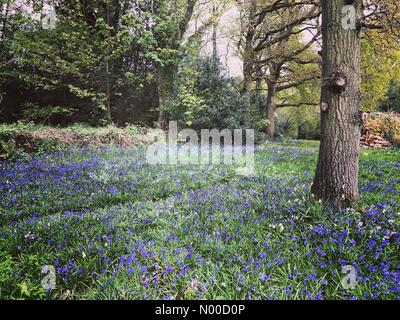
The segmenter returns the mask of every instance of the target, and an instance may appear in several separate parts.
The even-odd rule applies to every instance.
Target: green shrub
[[[136,136],[141,133],[143,129],[140,127],[136,125],[132,124],[129,124],[125,127],[124,131],[128,134],[132,136]]]
[[[75,110],[69,107],[55,106],[40,106],[36,104],[28,102],[22,106],[23,112],[22,116],[24,120],[30,121],[34,121],[36,123],[50,123],[51,120],[56,117],[67,117],[73,115]]]
[[[8,282],[12,277],[13,264],[11,256],[4,252],[0,252],[0,288],[2,288],[3,284]]]
[[[387,91],[383,100],[380,104],[379,109],[382,111],[387,112],[389,111],[400,112],[400,81],[392,80],[391,80]]]
[[[167,102],[167,107],[170,119],[178,121],[185,126],[198,130],[203,128],[230,129],[240,128],[243,108],[243,102],[239,90],[233,80],[225,75],[225,72],[219,61],[217,61],[212,58],[205,58],[198,61],[186,61],[182,67],[172,89],[171,99]]]
[[[279,110],[276,115],[276,132],[278,136],[301,139],[310,140],[318,140],[320,137],[320,115],[317,107],[313,106],[308,106],[306,107],[286,108]]]

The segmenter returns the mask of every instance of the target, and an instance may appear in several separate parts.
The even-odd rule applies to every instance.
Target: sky
[[[243,62],[238,56],[235,46],[235,42],[232,38],[232,34],[237,34],[238,29],[239,13],[236,7],[232,6],[222,15],[218,28],[217,35],[217,44],[218,54],[221,61],[227,68],[229,75],[233,77],[242,76]],[[203,13],[196,19],[192,19],[189,26],[187,37],[193,34],[197,27],[201,26],[210,16],[209,10],[203,10]],[[212,30],[211,29],[203,36],[204,46],[202,52],[205,55],[211,55],[213,50],[212,45]]]

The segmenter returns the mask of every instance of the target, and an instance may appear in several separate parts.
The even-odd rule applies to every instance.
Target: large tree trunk
[[[319,156],[312,192],[317,198],[328,201],[334,209],[349,207],[358,199],[358,179],[361,111],[360,110],[360,30],[345,30],[342,26],[342,9],[344,5],[344,0],[322,0],[322,32],[323,42],[322,55],[323,59],[321,105],[321,140]],[[360,14],[360,1],[355,1],[358,14]]]
[[[266,117],[268,121],[268,124],[266,130],[267,135],[269,138],[273,138],[275,134],[275,106],[276,108],[275,102],[276,88],[276,84],[274,83],[269,83],[268,85],[268,89],[266,105]]]

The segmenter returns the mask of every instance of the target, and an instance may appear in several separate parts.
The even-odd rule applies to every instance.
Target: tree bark
[[[107,56],[105,61],[106,81],[106,113],[107,121],[110,125],[112,123],[111,98],[111,89],[110,70],[110,66],[109,57],[111,50],[110,46],[109,48],[108,46],[107,52]],[[107,24],[110,25],[110,12],[109,7],[107,2],[106,6]]]
[[[266,80],[268,89],[267,90],[267,96],[265,112],[266,112],[266,117],[269,122],[266,129],[267,136],[272,139],[275,135],[275,114],[276,106],[275,99],[278,89],[278,81],[281,75],[282,64],[272,62],[269,69],[269,75]]]
[[[166,119],[164,107],[164,100],[165,102],[164,93],[164,83],[161,69],[157,71],[156,79],[157,83],[158,99],[159,108],[158,121],[159,126],[162,130],[166,130]]]
[[[251,92],[253,80],[253,76],[252,74],[254,62],[254,58],[251,48],[246,48],[245,53],[243,59],[243,80],[242,95],[244,99],[244,122],[246,126],[251,126],[252,114]]]
[[[111,106],[112,108],[111,101],[111,91],[110,74],[108,56],[105,62],[106,66],[106,113],[107,121],[110,125],[112,122],[112,115]]]
[[[165,103],[172,80],[171,75],[176,74],[176,66],[171,65],[167,66],[170,68],[168,74],[166,71],[166,67],[160,64],[157,68],[156,73],[156,82],[158,94],[158,104],[159,108],[158,117],[158,124],[161,129],[165,131],[167,128],[165,107]],[[185,10],[183,19],[177,20],[177,32],[169,39],[161,40],[158,44],[159,49],[170,49],[179,50],[182,40],[192,18],[197,1],[198,0],[186,0]],[[173,12],[170,14],[180,11],[181,4],[174,0],[173,5]],[[159,9],[155,9],[156,13]]]
[[[253,65],[249,58],[244,58],[243,69],[243,74],[244,78],[243,83],[242,93],[244,101],[244,122],[246,126],[249,126],[251,121],[251,113],[252,115],[251,108],[252,108],[251,103],[251,96],[252,80],[253,82],[252,75],[252,67]]]
[[[212,20],[213,18],[212,27],[212,38],[213,56],[214,60],[217,60],[218,56],[217,39],[218,24],[219,24],[218,20],[216,4],[214,2],[212,12]]]
[[[360,106],[360,35],[359,29],[351,30],[346,30],[342,26],[342,9],[344,5],[344,0],[322,0],[322,36],[323,40],[322,55],[323,61],[321,99],[321,140],[318,163],[314,180],[311,191],[319,199],[325,200],[335,209],[339,209],[352,206],[359,198],[358,183],[361,111]],[[359,16],[360,14],[360,1],[354,1]]]
[[[7,37],[7,28],[8,18],[10,7],[10,3],[6,3],[4,12],[5,10],[4,16],[2,16],[3,10],[3,6],[2,4],[1,9],[2,11],[0,15],[2,28],[1,29],[1,33],[0,40],[1,38],[0,44],[2,44],[2,41],[4,41]]]
[[[244,99],[244,122],[246,127],[251,127],[253,118],[253,107],[251,101],[251,92],[253,80],[253,72],[255,60],[255,54],[253,49],[253,45],[255,33],[254,24],[254,15],[256,8],[256,0],[251,0],[249,6],[250,4],[249,13],[249,20],[246,24],[246,32],[244,49],[243,56],[243,80],[242,95]]]
[[[266,117],[269,123],[268,124],[266,130],[267,135],[269,138],[273,138],[275,134],[275,107],[276,107],[275,103],[276,87],[276,83],[268,83],[268,88],[266,106]]]

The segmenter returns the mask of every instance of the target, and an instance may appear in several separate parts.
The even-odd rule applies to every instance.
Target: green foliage
[[[389,112],[391,111],[396,112],[400,112],[400,81],[392,79],[389,83],[389,85],[386,93],[385,93],[384,97],[379,106],[380,110],[385,112]]]
[[[33,103],[28,102],[23,105],[23,116],[22,120],[25,121],[39,123],[46,123],[50,122],[53,117],[62,116],[69,117],[76,111],[72,108],[60,106],[40,106]]]
[[[243,107],[243,103],[238,89],[233,81],[224,75],[224,71],[219,62],[211,58],[207,58],[194,61],[188,60],[184,63],[177,76],[171,97],[168,103],[168,108],[170,119],[179,121],[184,125],[195,129],[210,128],[228,128],[232,129],[241,127],[241,120]]]
[[[62,113],[67,122],[75,122],[74,117],[95,124],[101,124],[103,119],[107,119],[108,100],[111,105],[111,113],[115,110],[120,112],[132,108],[131,95],[151,84],[151,74],[154,69],[151,60],[145,57],[156,53],[157,45],[154,32],[153,18],[147,0],[134,3],[124,0],[113,2],[107,0],[82,2],[75,0],[70,2],[61,2],[57,7],[57,21],[56,28],[52,30],[43,30],[39,21],[24,13],[23,8],[19,8],[11,14],[9,24],[13,26],[0,51],[1,58],[0,73],[0,92],[5,93],[3,101],[11,113],[16,113],[19,119],[24,117],[41,123],[47,112],[54,119],[53,123],[60,123],[60,117],[53,117]],[[23,96],[12,102],[12,89],[17,84]],[[27,117],[34,104],[35,110],[31,117]],[[35,7],[35,13],[40,14],[42,7]],[[70,108],[78,111],[73,115]]]
[[[372,32],[372,35],[367,39],[362,40],[361,45],[362,58],[361,65],[362,75],[361,90],[362,94],[361,107],[366,112],[376,111],[379,107],[381,100],[385,98],[384,96],[389,84],[392,79],[398,79],[400,72],[400,52],[398,48],[398,44],[387,46],[381,38],[382,36]]]
[[[319,101],[320,95],[320,89],[316,90],[320,85],[319,81],[314,80],[287,91],[278,95],[280,102],[287,103],[295,103],[293,104],[304,102],[316,103],[318,105],[301,105],[297,107],[289,107],[281,109],[278,109],[276,117],[277,134],[281,136],[302,139],[320,139],[320,110],[317,102]]]
[[[19,149],[21,149],[17,146],[17,142],[14,136],[14,132],[24,131],[28,131],[35,130],[36,126],[31,123],[18,122],[11,125],[0,124],[0,160],[9,158],[17,154]]]
[[[279,136],[310,140],[315,139],[319,139],[320,135],[320,115],[318,106],[305,106],[301,107],[296,107],[286,108],[278,110],[276,118],[276,127],[277,135]]]
[[[136,136],[140,134],[142,132],[142,128],[136,125],[132,124],[128,124],[124,129],[124,131],[128,134],[132,136]]]
[[[0,160],[5,159],[11,157],[16,149],[15,141],[12,139],[2,137],[1,139],[0,137]]]
[[[12,278],[13,262],[11,257],[9,254],[0,251],[0,288]],[[0,294],[1,296],[1,291]]]
[[[110,105],[111,117],[119,127],[128,121],[148,125],[156,120],[158,108],[157,75],[162,75],[161,92],[169,102],[167,107],[172,118],[181,121],[183,125],[195,128],[208,127],[241,127],[243,103],[234,81],[225,76],[220,64],[200,58],[201,37],[213,21],[205,22],[205,28],[185,42],[185,36],[196,0],[151,0],[85,1],[62,1],[56,6],[57,22],[55,30],[43,30],[40,21],[27,12],[23,5],[9,12],[0,49],[0,93],[1,97],[0,120],[9,123],[20,119],[53,125],[63,125],[84,122],[99,126],[109,123],[107,109]],[[382,36],[370,31],[362,44],[362,67],[363,73],[362,106],[365,111],[375,110],[380,102],[383,110],[398,110],[396,81],[400,72],[398,43],[382,43]],[[287,62],[278,82],[282,84],[295,83],[314,74],[319,74],[319,66],[303,61],[317,61],[318,57],[313,47],[298,53],[298,49],[302,46],[301,35],[296,35],[265,49],[262,53],[272,64],[292,51],[297,59]],[[276,104],[318,100],[319,85],[316,81],[311,86],[303,85],[277,93]],[[256,92],[253,127],[260,132],[265,130],[264,102],[261,94]],[[264,27],[257,31],[261,34],[268,25],[278,27],[290,12],[285,10],[285,16],[280,16],[274,11]],[[295,135],[297,124],[286,127],[287,119],[278,119],[280,134]],[[318,129],[313,122],[305,122],[302,137],[315,137],[314,131]],[[35,16],[42,14],[43,4],[40,0],[33,7]],[[255,4],[259,10],[272,1],[266,1]],[[2,141],[2,150],[13,148],[8,142]],[[10,0],[3,0],[1,5],[12,4]],[[390,89],[386,90],[391,78]]]

